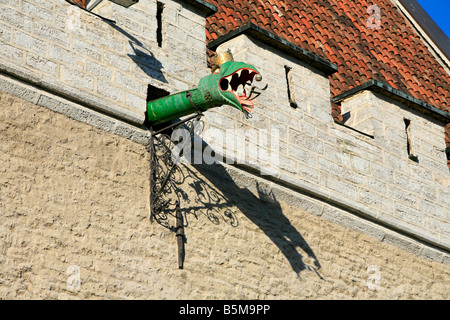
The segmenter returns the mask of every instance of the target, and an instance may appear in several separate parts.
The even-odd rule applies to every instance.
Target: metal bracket
[[[184,221],[180,206],[181,202],[179,187],[184,181],[182,173],[178,163],[182,155],[185,145],[189,143],[194,133],[195,125],[203,115],[199,109],[195,107],[198,110],[196,114],[172,124],[168,125],[161,129],[155,131],[150,127],[151,134],[148,148],[150,159],[150,193],[149,197],[150,207],[150,223],[156,221],[161,225],[176,233],[178,248],[178,265],[179,269],[183,269],[185,253],[184,245],[186,241],[184,230]],[[175,129],[182,128],[188,129],[189,135],[183,138],[182,141],[173,141],[166,132],[170,129],[177,130]],[[170,216],[175,217],[176,221],[175,227],[171,225],[169,220]],[[190,101],[195,106],[190,97],[187,95]]]
[[[197,112],[197,114],[202,114],[202,112],[194,103],[192,99],[192,92],[190,91],[186,91],[186,96],[188,99],[191,105]]]

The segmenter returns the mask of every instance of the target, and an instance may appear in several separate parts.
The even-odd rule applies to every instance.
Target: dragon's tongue
[[[248,100],[246,95],[245,94],[240,96],[239,97],[238,99],[243,109],[244,109],[248,112],[251,112],[253,110],[254,106],[254,104],[252,100]]]

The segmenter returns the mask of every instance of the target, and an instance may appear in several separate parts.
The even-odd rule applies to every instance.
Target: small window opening
[[[154,86],[150,84],[149,83],[147,90],[147,96],[146,100],[147,102],[156,100],[169,95],[170,93],[167,91],[163,89]],[[145,112],[145,117],[144,126],[148,128],[150,128],[150,124],[149,123],[147,113],[147,109]]]
[[[157,31],[156,29],[157,35],[157,41],[158,47],[162,47],[163,36],[162,35],[162,16],[164,8],[164,4],[160,2],[157,2],[157,12],[156,16],[157,22]]]
[[[407,141],[407,149],[408,157],[412,160],[418,162],[418,157],[414,149],[413,144],[411,130],[411,120],[404,118],[405,129]]]
[[[147,90],[147,102],[155,100],[166,96],[170,94],[169,92],[165,90],[154,86],[150,84],[149,83]]]
[[[290,106],[293,108],[297,108],[298,106],[292,96],[291,91],[291,79],[289,75],[290,72],[292,68],[288,66],[285,65],[284,67],[285,69],[285,73],[287,85],[287,92]]]
[[[450,122],[445,125],[445,143],[446,147],[445,151],[447,160],[447,164],[450,172]]]

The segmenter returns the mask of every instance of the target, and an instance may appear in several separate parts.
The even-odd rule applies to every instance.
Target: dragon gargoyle
[[[150,168],[150,217],[161,223],[167,223],[167,212],[175,212],[177,221],[175,229],[177,237],[179,269],[182,269],[185,254],[184,245],[185,240],[183,218],[180,207],[181,199],[178,184],[182,184],[173,176],[179,162],[175,160],[185,153],[184,147],[191,139],[181,139],[170,137],[163,132],[170,128],[184,126],[189,129],[189,136],[194,133],[195,126],[194,121],[198,120],[206,110],[224,105],[229,105],[241,111],[248,118],[254,107],[253,99],[261,94],[260,90],[265,90],[267,86],[260,88],[253,84],[253,80],[261,82],[262,77],[255,67],[249,64],[234,61],[230,51],[215,55],[212,59],[215,65],[211,74],[200,79],[197,88],[177,93],[147,102],[147,123],[152,132],[149,145],[151,163]],[[171,121],[191,114],[195,115],[165,126]],[[152,130],[160,125],[164,127],[154,131]]]
[[[253,100],[261,93],[257,90],[265,90],[267,86],[259,88],[252,84],[254,80],[261,81],[262,77],[254,66],[241,62],[235,62],[232,57],[230,51],[216,55],[212,60],[217,62],[211,74],[200,79],[198,87],[193,89],[170,95],[147,103],[147,120],[150,125],[158,125],[196,112],[200,113],[209,109],[225,105],[233,106],[244,113],[247,118],[250,114],[254,107]]]

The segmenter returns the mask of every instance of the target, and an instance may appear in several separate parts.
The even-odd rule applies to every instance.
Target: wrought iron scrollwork
[[[173,141],[172,137],[166,133],[162,132],[152,134],[152,140],[149,145],[150,159],[150,180],[151,188],[150,193],[151,203],[150,222],[156,221],[162,225],[171,228],[166,222],[169,214],[173,214],[176,210],[181,201],[182,194],[179,188],[185,181],[185,175],[179,164],[183,155],[184,146],[189,143],[193,136],[194,130],[199,128],[200,114],[194,119],[188,120],[174,127],[174,130],[183,127],[188,135],[182,135],[177,137],[179,141]]]
[[[179,258],[179,268],[183,269],[185,236],[184,233],[184,221],[180,206],[183,195],[180,186],[185,182],[185,176],[179,164],[183,155],[184,146],[190,142],[194,133],[200,133],[193,131],[199,128],[200,119],[202,115],[200,112],[195,115],[183,121],[168,126],[155,132],[152,130],[148,149],[150,157],[150,222],[155,221],[161,225],[176,233],[178,246]],[[182,135],[178,137],[176,142],[167,132],[170,129],[174,131],[179,128],[184,128],[183,132],[188,132],[188,135]],[[176,221],[176,226],[171,225],[170,217],[174,217]]]
[[[213,224],[219,224],[221,220],[235,228],[238,224],[236,213],[230,208],[231,204],[227,198],[195,170],[195,166],[184,165],[185,160],[193,160],[195,149],[191,147],[193,139],[201,135],[203,129],[202,114],[199,112],[194,116],[156,131],[152,131],[148,149],[150,157],[150,222],[155,222],[175,233],[178,246],[178,266],[182,270],[185,254],[184,244],[186,240],[184,229],[189,223],[188,215],[198,219],[202,215],[206,216]],[[177,131],[183,134],[175,134]],[[187,151],[191,154],[183,154]],[[183,203],[184,208],[180,208]]]
[[[197,218],[201,215],[206,216],[211,223],[218,225],[222,221],[233,227],[238,227],[238,220],[235,211],[231,209],[232,203],[213,186],[191,169],[185,166],[186,175],[185,182],[194,192],[196,196],[192,199],[187,199],[187,206],[181,211],[189,212]]]

